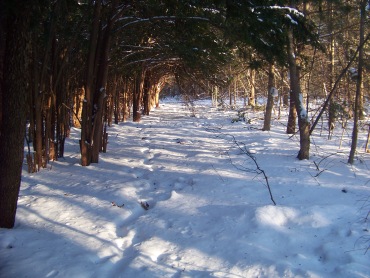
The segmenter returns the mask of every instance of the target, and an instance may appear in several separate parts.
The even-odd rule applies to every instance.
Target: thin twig
[[[274,205],[276,205],[276,203],[273,197],[271,189],[268,178],[264,170],[260,168],[259,164],[258,164],[256,159],[247,149],[244,143],[241,143],[237,141],[233,135],[229,135],[232,136],[233,140],[237,147],[253,161],[256,167],[258,174],[262,174],[264,178],[269,192],[270,198]],[[240,145],[242,144],[243,146]]]
[[[224,137],[229,136],[231,137],[233,142],[241,152],[243,154],[247,155],[253,162],[256,168],[257,169],[249,169],[243,166],[241,167],[238,165],[234,164],[231,158],[229,153],[227,152],[229,159],[231,163],[236,169],[244,171],[252,172],[256,173],[256,177],[257,176],[262,174],[267,188],[270,196],[270,198],[274,205],[276,205],[276,203],[273,197],[271,188],[269,182],[268,178],[265,172],[259,165],[256,158],[252,154],[247,148],[244,143],[240,142],[237,141],[234,135],[230,134],[224,134],[217,130],[209,128],[205,129],[210,132],[218,133],[219,134],[221,133],[222,136],[218,135],[215,135],[219,138],[226,138]]]
[[[221,180],[222,182],[226,182],[225,181],[215,168],[213,164],[212,163],[212,167],[217,174]]]

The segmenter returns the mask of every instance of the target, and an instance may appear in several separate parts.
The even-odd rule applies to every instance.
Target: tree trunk
[[[329,61],[330,59],[329,66],[329,89],[333,88],[335,71],[335,44],[333,24],[333,12],[332,3],[330,3],[329,14],[330,19],[329,22],[328,26],[330,35],[330,44]],[[329,132],[328,139],[330,140],[332,135],[332,131],[334,131],[334,129],[336,118],[336,107],[335,102],[331,96],[329,99],[329,107],[328,111],[329,115],[328,122],[328,128]]]
[[[117,117],[116,111],[118,110],[115,107],[117,103],[117,95],[119,95],[118,92],[117,88],[118,86],[118,80],[117,75],[114,75],[112,82],[110,95],[109,93],[109,101],[107,104],[108,113],[107,114],[107,118],[108,126],[112,126],[113,120],[113,116],[115,116],[115,121]],[[118,120],[117,123],[115,124],[118,124]]]
[[[351,148],[349,156],[348,163],[353,164],[357,146],[358,136],[358,123],[360,116],[360,112],[362,114],[360,100],[361,102],[362,88],[363,69],[364,63],[364,52],[362,46],[359,51],[358,58],[358,73],[356,87],[355,103],[354,112],[354,123],[353,127],[352,136]],[[361,1],[360,6],[360,12],[361,16],[360,25],[360,40],[359,45],[363,45],[365,40],[364,35],[364,31],[366,15],[366,1]]]
[[[99,31],[99,27],[101,10],[101,1],[95,1],[93,21],[90,37],[90,42],[88,58],[87,63],[87,71],[85,89],[85,97],[83,105],[82,119],[81,136],[80,146],[81,148],[81,165],[86,166],[90,165],[91,161],[91,144],[92,122],[93,90],[94,92],[94,80],[95,58],[97,46],[97,40]]]
[[[144,112],[143,110],[144,115],[149,115],[150,109],[150,103],[151,99],[150,94],[150,76],[149,71],[146,71],[144,79],[143,88],[143,94]]]
[[[281,117],[281,111],[284,105],[285,105],[285,101],[284,99],[287,94],[286,93],[284,83],[284,73],[282,70],[279,82],[280,92],[278,98],[278,118],[280,121]]]
[[[289,30],[288,37],[288,59],[290,74],[290,82],[292,94],[291,96],[293,97],[298,117],[298,121],[300,136],[300,149],[297,157],[301,160],[305,159],[309,159],[310,139],[310,125],[307,112],[303,103],[303,97],[301,91],[298,72],[295,57],[294,49],[293,34],[292,30]]]
[[[74,101],[73,110],[73,126],[79,128],[81,128],[81,123],[80,119],[82,118],[82,106],[84,98],[84,91],[85,93],[84,87],[80,88],[75,89],[74,93],[74,97],[73,103]]]
[[[70,106],[70,96],[69,79],[66,78],[66,74],[65,67],[66,66],[68,49],[66,48],[61,48],[61,49],[53,51],[54,54],[53,57],[54,64],[52,84],[52,92],[55,97],[53,105],[55,110],[55,119],[53,120],[54,130],[53,128],[54,138],[55,157],[56,161],[59,157],[64,157],[64,147],[65,139],[68,135],[69,128],[70,128],[68,107]]]
[[[141,108],[142,92],[143,74],[144,73],[140,72],[138,73],[137,73],[134,80],[133,93],[133,99],[132,97],[133,103],[133,121],[135,122],[139,122],[141,119],[141,111],[140,113]],[[145,69],[141,70],[144,71],[144,70]]]
[[[4,60],[4,66],[2,88],[2,99],[3,103],[2,112],[2,117],[7,120],[2,122],[0,133],[0,157],[1,161],[0,174],[0,228],[14,228],[18,196],[20,188],[22,167],[24,152],[24,141],[27,111],[27,104],[29,89],[27,82],[27,75],[29,63],[28,46],[30,39],[28,31],[33,7],[28,1],[18,1],[11,4],[18,6],[13,10],[17,12],[9,14],[7,18],[6,33],[6,42]]]
[[[114,123],[117,124],[119,123],[120,119],[120,101],[119,103],[120,95],[120,90],[118,90],[118,84],[116,84],[115,87],[114,96],[113,100],[114,104],[113,110],[114,116]]]
[[[163,87],[163,82],[159,82],[159,84],[158,82],[154,88],[153,97],[152,95],[153,99],[153,107],[158,108],[159,108],[159,95]]]
[[[39,92],[37,84],[37,82],[35,82],[36,86],[35,86],[33,94],[34,102],[35,108],[34,106],[35,127],[34,142],[35,158],[35,162],[37,166],[37,171],[40,171],[41,166],[42,168],[43,162],[42,164],[43,158],[42,154],[43,152],[43,146],[42,142],[43,135],[42,130],[43,132],[43,124],[42,115],[43,111],[42,106],[42,96],[41,92]],[[37,69],[36,71],[37,66],[35,66],[34,73],[36,77],[37,75]],[[34,60],[35,64],[37,60]],[[39,79],[34,79],[37,80]]]
[[[255,75],[256,73],[254,69],[250,69],[250,94],[248,100],[248,105],[255,107],[256,105],[255,88]]]
[[[104,101],[106,94],[105,90],[103,87],[100,91],[100,93],[99,98],[97,104],[95,104],[97,108],[97,113],[96,111],[94,120],[93,129],[93,139],[91,140],[92,144],[92,150],[91,163],[98,163],[99,161],[99,153],[102,149],[103,127],[103,117]]]
[[[272,111],[274,102],[274,98],[272,90],[273,90],[274,80],[274,74],[273,70],[274,68],[273,64],[270,64],[269,68],[268,77],[268,85],[267,92],[268,90],[267,96],[268,94],[267,102],[264,119],[264,125],[262,130],[265,131],[269,131],[271,127],[271,123]]]
[[[212,92],[212,106],[216,107],[217,109],[218,105],[218,87],[216,86],[214,86],[214,90]]]
[[[229,97],[229,104],[231,108],[233,104],[233,96],[232,95],[231,82],[228,87]]]
[[[130,115],[130,111],[129,106],[130,108],[129,102],[130,104],[129,95],[128,91],[133,91],[131,88],[130,90],[129,81],[127,78],[125,78],[124,83],[122,97],[122,118],[123,116],[122,121],[126,123],[129,113]]]
[[[51,94],[48,94],[46,102],[45,117],[45,128],[44,139],[44,149],[45,153],[44,157],[45,161],[45,166],[46,166],[49,160],[49,151],[50,141],[53,139],[49,136],[51,136],[52,124],[52,109],[53,111],[52,104],[52,98]]]
[[[6,25],[6,20],[2,19],[2,17],[0,17],[0,129],[1,131],[2,115],[2,96],[3,92],[2,91],[3,75],[4,69],[5,49],[5,45],[6,29],[5,31]]]
[[[294,134],[296,129],[296,122],[297,116],[295,102],[293,92],[290,88],[289,95],[290,95],[289,102],[289,110],[287,128],[286,133],[289,134]]]
[[[110,8],[110,13],[107,24],[105,28],[101,27],[100,33],[101,37],[99,41],[101,46],[98,51],[96,58],[99,60],[96,64],[97,70],[95,91],[94,100],[94,108],[96,108],[94,115],[94,119],[92,137],[92,150],[91,163],[98,163],[99,158],[99,154],[102,150],[103,131],[104,115],[105,109],[106,91],[108,76],[108,69],[110,48],[111,38],[112,34],[111,33],[112,26],[114,22],[113,16],[116,11],[115,9],[118,1],[112,1]]]
[[[47,39],[41,53],[42,58],[41,69],[38,78],[34,82],[38,82],[35,93],[35,102],[36,124],[36,162],[38,165],[38,171],[41,167],[45,168],[49,159],[48,155],[49,151],[49,143],[51,124],[51,115],[49,99],[51,95],[51,75],[50,71],[52,62],[51,58],[53,54],[52,51],[54,45],[57,19],[56,13],[59,12],[61,1],[56,1],[50,16],[50,21],[47,26],[47,30],[45,34]],[[33,49],[34,53],[40,53],[39,45],[34,44]],[[36,63],[38,63],[38,58],[36,54],[34,57]],[[37,64],[34,65],[37,69]]]

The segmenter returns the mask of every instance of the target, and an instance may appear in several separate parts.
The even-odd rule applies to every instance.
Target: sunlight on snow
[[[316,228],[327,226],[331,223],[324,215],[317,211],[314,212],[307,215],[303,215],[296,209],[287,207],[273,206],[266,206],[256,209],[256,219],[259,223],[273,227],[279,230],[283,227],[287,226],[289,222],[304,225],[310,226]]]

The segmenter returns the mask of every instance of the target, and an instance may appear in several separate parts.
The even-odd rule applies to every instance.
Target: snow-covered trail
[[[283,126],[275,125],[270,133],[252,128],[257,126],[238,123],[230,124],[235,112],[219,111],[206,105],[196,105],[196,117],[191,117],[189,111],[179,103],[166,103],[139,123],[126,122],[109,129],[108,152],[100,155],[100,163],[86,167],[79,166],[78,131],[74,130],[68,142],[65,158],[52,162],[46,170],[32,175],[24,173],[17,217],[17,224],[14,230],[0,230],[0,277],[370,277],[369,255],[357,250],[356,241],[369,234],[361,220],[362,215],[360,200],[370,195],[368,166],[369,160],[352,168],[343,163],[345,157],[339,154],[323,161],[327,149],[314,153],[311,161],[296,161],[297,142],[286,135]],[[233,138],[246,145],[268,177],[277,206],[272,206],[263,178],[256,175],[254,163],[233,144]],[[320,162],[323,171],[319,176],[313,161]],[[141,202],[149,205],[147,211],[141,206]]]

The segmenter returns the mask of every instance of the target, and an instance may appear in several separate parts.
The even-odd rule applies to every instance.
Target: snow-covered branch
[[[297,9],[285,6],[256,6],[258,7],[254,7],[251,9],[253,13],[256,10],[275,10],[284,11],[288,13],[288,14],[292,14],[298,17],[304,17],[304,14],[298,10]]]
[[[179,58],[169,58],[163,59],[147,58],[148,59],[143,59],[130,62],[124,65],[127,66],[135,64],[147,62],[152,63],[171,63],[176,62],[182,60]]]

